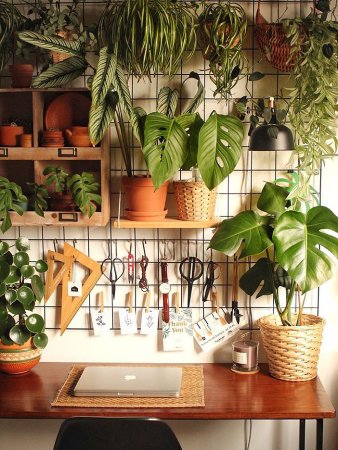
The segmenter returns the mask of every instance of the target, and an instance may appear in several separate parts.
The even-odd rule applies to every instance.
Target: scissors
[[[204,284],[202,300],[205,302],[208,300],[210,292],[213,288],[215,279],[219,278],[219,268],[220,270],[219,264],[215,263],[214,261],[210,260],[207,267],[206,274],[206,279]],[[216,269],[218,272],[216,277],[215,275]]]
[[[203,274],[203,264],[199,258],[190,256],[183,259],[180,264],[179,269],[182,278],[184,278],[188,283],[188,308],[190,305],[191,295],[192,291],[193,283],[200,278]]]
[[[112,259],[110,255],[101,263],[101,273],[110,281],[111,285],[112,300],[116,299],[115,298],[116,286],[116,282],[121,278],[124,273],[125,268],[124,263],[120,258],[116,257]],[[105,275],[105,270],[107,265],[110,265],[109,276]]]

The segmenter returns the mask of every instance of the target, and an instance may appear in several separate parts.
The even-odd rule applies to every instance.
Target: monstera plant
[[[44,333],[45,323],[41,315],[34,312],[35,305],[42,300],[44,295],[44,286],[41,278],[41,274],[47,271],[48,267],[45,261],[39,260],[32,264],[28,252],[30,244],[28,238],[19,238],[15,241],[14,252],[7,242],[0,240],[0,342],[6,346],[10,346],[14,344],[22,345],[32,338],[34,346],[41,349],[45,348],[48,342],[48,336]]]
[[[272,294],[275,305],[282,324],[286,326],[293,325],[291,310],[296,293],[306,293],[318,287],[332,277],[334,272],[334,263],[333,258],[338,258],[338,218],[331,210],[324,206],[314,206],[305,212],[287,209],[290,205],[287,188],[271,183],[266,183],[259,198],[257,205],[260,210],[268,214],[262,215],[253,210],[244,211],[232,218],[224,220],[210,242],[210,247],[231,256],[240,249],[240,258],[259,255],[265,252],[240,279],[240,286],[248,295],[252,295],[259,289],[257,297]],[[300,305],[296,325],[301,324],[302,303]],[[280,299],[280,287],[286,290],[285,302]]]

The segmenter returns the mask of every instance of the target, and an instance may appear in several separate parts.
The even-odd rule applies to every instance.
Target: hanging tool
[[[138,285],[142,292],[146,292],[149,291],[149,287],[148,282],[146,276],[146,271],[149,261],[148,257],[146,256],[146,252],[145,247],[146,241],[144,240],[142,241],[143,249],[143,254],[141,258],[140,264],[141,272],[141,277]]]
[[[123,276],[125,268],[123,261],[117,257],[117,242],[115,239],[115,256],[112,260],[112,254],[110,246],[108,244],[108,256],[101,264],[101,273],[110,281],[111,285],[111,290],[112,300],[116,299],[115,298],[116,286],[117,281]],[[107,268],[109,265],[109,275],[106,275],[105,271]]]
[[[238,261],[237,256],[234,256],[233,268],[233,272],[232,293],[232,301],[231,316],[231,320],[232,322],[235,317],[237,323],[238,325],[242,316],[238,307],[238,285],[239,287],[238,280]]]
[[[166,261],[169,259],[167,255],[168,247],[168,241],[163,241],[164,247],[163,254],[162,258],[160,262],[161,274],[161,284],[159,285],[159,289],[162,294],[163,304],[163,308],[162,321],[168,323],[169,321],[169,294],[171,287],[169,283],[168,274],[168,264]],[[170,255],[171,257],[171,252]]]
[[[195,256],[188,256],[181,261],[179,268],[180,276],[185,279],[188,283],[188,301],[187,305],[190,306],[191,296],[192,291],[193,283],[200,278],[203,274],[203,264],[200,259]]]
[[[132,253],[132,243],[130,240],[130,247],[128,253],[127,261],[128,275],[128,283],[133,285],[134,281],[135,263],[134,256]]]
[[[206,272],[206,277],[203,289],[203,294],[202,298],[203,302],[209,301],[208,300],[211,292],[214,286],[214,282],[219,276],[220,269],[219,264],[215,263],[213,260],[209,260]],[[215,274],[216,270],[217,272],[216,277]]]

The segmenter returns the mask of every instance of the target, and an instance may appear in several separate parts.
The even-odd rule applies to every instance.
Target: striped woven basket
[[[274,377],[282,380],[293,381],[305,381],[313,379],[317,376],[317,367],[322,339],[323,329],[326,321],[318,316],[302,314],[303,326],[282,326],[279,317],[275,315],[265,316],[258,321],[264,346],[268,359],[270,374]]]
[[[284,72],[290,72],[294,65],[296,56],[295,53],[290,61],[291,46],[287,39],[282,23],[268,23],[266,19],[262,15],[260,11],[260,0],[259,1],[256,16],[256,24],[254,30],[257,43],[262,53],[270,64],[277,69]]]
[[[211,220],[214,216],[215,206],[217,193],[216,188],[210,192],[203,181],[177,181],[173,182],[178,216],[179,220],[189,220],[198,221]]]

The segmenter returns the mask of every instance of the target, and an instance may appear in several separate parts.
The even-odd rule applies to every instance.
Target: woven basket
[[[203,181],[176,181],[173,183],[176,202],[178,217],[181,220],[190,220],[199,221],[210,220],[214,217],[214,213],[217,193],[216,188],[210,192]]]
[[[51,50],[50,54],[53,64],[63,61],[69,58],[71,55],[63,53],[52,51]],[[73,35],[72,31],[60,31],[56,33],[57,35],[58,36],[63,38],[66,40],[72,40]]]
[[[281,71],[288,72],[292,71],[296,57],[295,53],[290,61],[291,46],[287,39],[282,23],[268,23],[266,19],[262,15],[260,11],[260,2],[259,0],[256,16],[255,35],[258,46],[268,62],[275,68]]]
[[[265,350],[267,354],[270,374],[274,377],[282,380],[293,381],[305,381],[313,379],[317,376],[317,367],[322,339],[323,329],[325,323],[324,319],[317,316],[303,314],[303,326],[282,326],[279,317],[274,315],[266,316],[259,320],[259,325]]]

